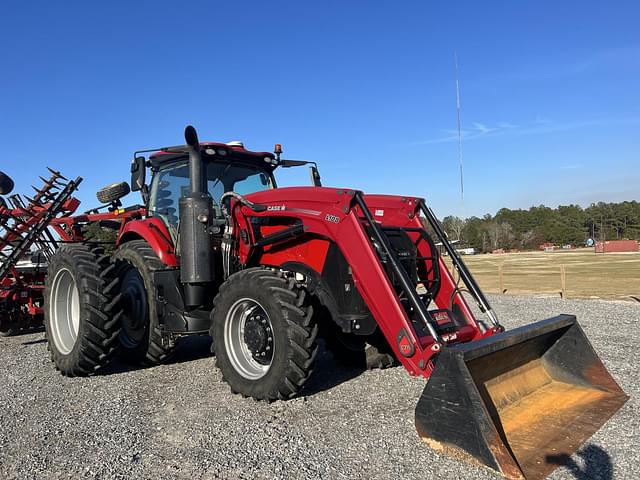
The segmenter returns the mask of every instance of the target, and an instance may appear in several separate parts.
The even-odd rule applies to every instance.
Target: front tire
[[[174,347],[163,342],[162,333],[159,325],[155,297],[156,287],[153,275],[155,271],[166,267],[145,240],[133,240],[121,245],[112,257],[117,267],[121,298],[119,305],[122,313],[121,320],[120,341],[122,358],[129,363],[148,366],[160,364],[168,360],[174,352]]]
[[[101,248],[80,244],[68,244],[60,247],[49,262],[44,295],[45,323],[45,332],[52,360],[59,371],[65,376],[86,376],[106,365],[111,359],[117,347],[119,330],[119,319],[114,307],[117,302],[117,280],[114,276],[114,269]]]
[[[216,355],[216,364],[233,392],[259,400],[271,401],[290,398],[297,394],[310,376],[318,349],[316,339],[318,328],[313,318],[313,308],[309,305],[306,291],[292,278],[288,278],[285,273],[263,268],[251,268],[231,275],[222,285],[214,301],[211,332],[213,340],[212,349]]]

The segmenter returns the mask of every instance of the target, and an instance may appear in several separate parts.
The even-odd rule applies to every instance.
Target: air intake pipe
[[[185,299],[185,304],[190,307],[194,307],[206,304],[210,291],[210,284],[213,280],[213,260],[209,229],[212,217],[212,200],[207,191],[203,179],[203,165],[197,133],[194,127],[190,125],[185,128],[185,138],[189,152],[190,192],[180,198],[179,203],[179,236],[181,279],[184,287]]]

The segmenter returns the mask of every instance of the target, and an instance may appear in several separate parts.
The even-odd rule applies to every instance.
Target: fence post
[[[503,269],[503,265],[499,265],[498,267],[499,279],[499,288],[500,294],[504,294],[505,289],[504,288],[504,282]]]
[[[561,297],[566,300],[566,272],[565,265],[563,264],[561,265],[560,266],[561,286]]]

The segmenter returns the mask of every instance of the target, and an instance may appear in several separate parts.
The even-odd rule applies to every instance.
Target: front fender
[[[129,241],[136,239],[142,239],[146,241],[154,251],[161,261],[168,267],[178,267],[178,261],[175,252],[175,246],[172,241],[171,236],[166,226],[162,220],[154,217],[150,217],[142,220],[137,220],[126,223],[118,238],[117,243],[118,246]]]

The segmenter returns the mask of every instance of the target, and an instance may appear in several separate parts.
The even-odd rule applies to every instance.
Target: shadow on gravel
[[[174,355],[168,363],[169,364],[181,363],[189,361],[196,360],[212,356],[211,349],[211,338],[207,335],[201,336],[183,337],[178,344]]]
[[[171,359],[167,364],[177,364],[205,358],[212,356],[210,349],[212,339],[208,336],[194,336],[192,337],[186,337],[180,340],[176,347],[175,353]],[[141,370],[153,367],[148,367],[128,364],[117,358],[95,374],[98,376],[104,376],[122,373],[135,370]]]
[[[327,390],[357,377],[366,370],[357,368],[345,366],[335,361],[332,354],[326,351],[323,344],[321,344],[313,374],[301,392],[301,396],[311,396]],[[167,364],[177,364],[205,358],[212,356],[211,349],[211,339],[207,336],[196,336],[182,338],[177,346],[175,354]],[[117,359],[97,372],[97,376],[113,375],[135,370],[139,370],[153,367],[147,367],[127,364]]]
[[[47,343],[47,340],[44,338],[40,338],[42,339],[39,339],[28,341],[21,343],[21,345],[26,346],[35,345],[40,344]]]
[[[335,361],[332,355],[321,347],[316,362],[313,372],[307,383],[300,393],[300,396],[311,396],[330,389],[355,378],[364,373],[364,369],[345,366]]]
[[[8,339],[40,333],[44,333],[44,326],[37,326],[19,330],[8,334],[0,334],[0,338],[10,338]],[[40,339],[27,341],[22,343],[22,345],[30,345],[42,343],[46,343],[46,339],[42,338]]]
[[[595,445],[589,444],[577,452],[576,455],[583,459],[583,466],[581,466],[568,455],[564,454],[556,455],[549,455],[545,458],[549,463],[563,466],[568,469],[575,478],[579,480],[612,480],[613,476],[613,468],[610,456],[601,448]]]

